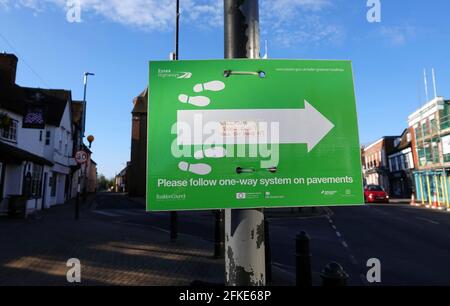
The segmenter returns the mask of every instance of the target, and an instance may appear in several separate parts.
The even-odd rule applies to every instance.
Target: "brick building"
[[[400,139],[400,136],[386,136],[367,146],[363,150],[363,161],[364,159],[363,169],[364,185],[378,185],[382,187],[387,191],[391,190],[389,181],[390,177],[388,158],[389,155],[395,150],[396,140]]]
[[[127,171],[127,176],[128,192],[130,196],[137,197],[145,197],[146,193],[146,182],[147,136],[147,120],[148,98],[148,88],[133,100],[132,120],[131,143],[131,159]]]

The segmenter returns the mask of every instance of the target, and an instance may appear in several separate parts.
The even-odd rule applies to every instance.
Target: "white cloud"
[[[415,37],[417,30],[415,27],[408,25],[402,25],[400,26],[382,26],[379,31],[379,32],[382,36],[386,38],[391,45],[400,46],[406,44],[408,40],[414,37]]]
[[[288,46],[309,41],[320,42],[330,42],[342,36],[340,27],[323,20],[320,15],[322,11],[333,7],[330,0],[260,0],[262,32],[264,36],[273,37],[275,42],[284,46]],[[173,29],[175,10],[175,0],[81,0],[82,20],[88,20],[87,16],[94,14],[124,25],[151,31],[164,31]],[[210,27],[215,28],[223,26],[223,0],[182,0],[181,4],[182,22],[195,24],[201,27]],[[63,10],[67,9],[67,0],[0,0],[0,7],[28,8],[38,13],[56,6]]]
[[[323,44],[338,44],[344,38],[344,32],[341,26],[333,23],[325,17],[325,13],[335,8],[330,0],[278,0],[276,1],[262,1],[261,10],[261,24],[265,25],[262,32],[264,36],[273,37],[274,42],[282,47],[289,47],[303,44],[309,46]]]

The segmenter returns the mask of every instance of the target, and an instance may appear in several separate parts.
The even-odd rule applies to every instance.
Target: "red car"
[[[389,196],[384,190],[381,186],[375,185],[366,185],[364,189],[364,193],[365,201],[368,203],[389,203]]]

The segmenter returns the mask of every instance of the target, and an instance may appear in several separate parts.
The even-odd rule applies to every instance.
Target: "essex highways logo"
[[[190,72],[173,72],[169,69],[158,69],[158,77],[161,78],[170,78],[185,79],[189,79],[192,77],[192,73]]]

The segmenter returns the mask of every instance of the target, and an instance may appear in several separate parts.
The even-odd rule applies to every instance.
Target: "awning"
[[[29,161],[37,164],[44,165],[53,166],[54,164],[48,160],[44,158],[24,150],[18,148],[0,141],[0,161],[6,163],[16,163],[14,164],[20,163],[24,161]]]

